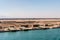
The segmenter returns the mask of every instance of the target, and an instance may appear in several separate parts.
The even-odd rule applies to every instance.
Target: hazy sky
[[[0,18],[6,18],[4,17],[8,18],[6,17],[10,18],[9,17],[13,18],[17,17],[15,18],[48,18],[46,17],[51,18],[60,18],[60,0],[0,0]]]

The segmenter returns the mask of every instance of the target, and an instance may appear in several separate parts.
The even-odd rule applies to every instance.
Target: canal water
[[[49,29],[47,30],[37,30],[25,31],[12,32],[1,32],[0,35],[0,40],[60,40],[60,29]]]

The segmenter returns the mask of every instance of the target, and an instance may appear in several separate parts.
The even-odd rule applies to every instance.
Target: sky
[[[0,18],[60,18],[60,0],[0,0]]]

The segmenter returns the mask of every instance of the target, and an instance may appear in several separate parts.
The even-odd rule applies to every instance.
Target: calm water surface
[[[60,29],[49,29],[47,30],[37,30],[25,31],[12,32],[4,32],[0,33],[0,40],[60,40]]]

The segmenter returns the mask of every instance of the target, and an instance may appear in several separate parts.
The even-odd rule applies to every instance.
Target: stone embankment
[[[20,28],[16,29],[17,28],[12,27],[14,28],[5,28],[1,30],[0,31],[1,32],[12,32],[19,31],[23,31],[34,30],[44,30],[51,29],[60,28],[60,27],[56,26],[58,27],[52,27],[46,28],[48,27],[43,28],[39,27],[27,28],[22,28],[24,27]]]

